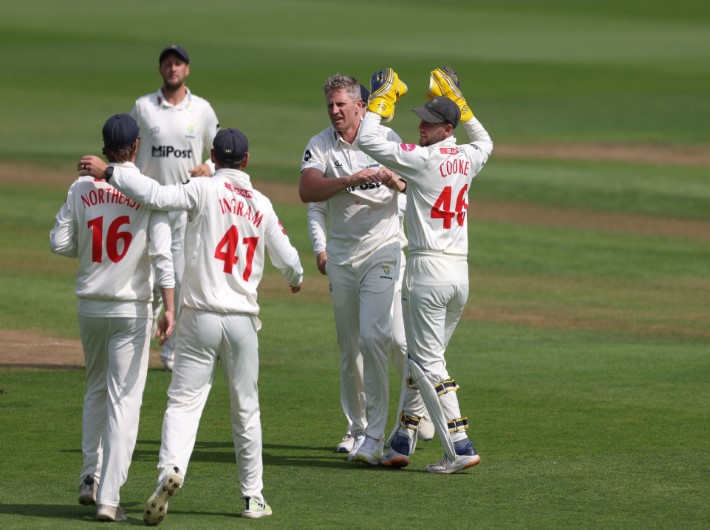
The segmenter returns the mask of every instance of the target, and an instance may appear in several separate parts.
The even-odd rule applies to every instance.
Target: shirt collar
[[[188,108],[192,101],[191,91],[186,87],[187,92],[185,98],[177,105],[173,105],[168,102],[163,95],[161,86],[157,91],[157,99],[159,106],[166,108],[174,108],[180,110]]]

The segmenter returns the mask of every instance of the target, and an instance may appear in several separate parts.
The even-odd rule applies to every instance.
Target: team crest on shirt
[[[383,268],[383,275],[379,278],[388,279],[393,279],[391,275],[391,266],[387,265],[383,265],[382,270]]]
[[[401,145],[400,143],[400,148],[405,151],[413,151],[416,147],[416,145],[414,144],[406,144],[402,143]]]

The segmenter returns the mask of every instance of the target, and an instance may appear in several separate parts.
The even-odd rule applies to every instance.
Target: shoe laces
[[[266,502],[260,502],[255,499],[251,497],[246,497],[245,500],[246,509],[251,509],[252,507],[252,503],[258,508],[262,510],[266,510]]]
[[[365,450],[372,452],[378,450],[379,446],[378,440],[369,436],[367,436],[361,447],[364,451]]]

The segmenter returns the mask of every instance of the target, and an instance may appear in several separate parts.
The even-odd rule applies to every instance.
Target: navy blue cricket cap
[[[444,96],[437,96],[427,101],[426,105],[412,109],[423,121],[430,123],[446,123],[451,124],[455,129],[459,122],[461,114],[458,105],[450,99]]]
[[[159,64],[163,64],[162,63],[165,57],[169,54],[175,54],[179,56],[184,62],[189,64],[189,56],[186,50],[180,46],[175,44],[172,44],[164,48],[160,54],[159,59]]]
[[[132,145],[139,136],[139,127],[133,118],[127,114],[115,114],[108,119],[105,123],[102,130],[104,145],[105,147],[114,149],[126,147]]]
[[[370,94],[369,90],[364,86],[365,85],[360,84],[360,91],[361,99],[366,102],[368,101]]]
[[[213,147],[215,151],[215,156],[218,162],[233,164],[244,159],[248,149],[248,141],[246,136],[239,129],[230,128],[220,130],[216,135],[213,141]]]

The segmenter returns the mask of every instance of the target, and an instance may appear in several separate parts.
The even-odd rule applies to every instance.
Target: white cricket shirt
[[[468,134],[470,143],[458,145],[454,136],[424,148],[413,144],[404,144],[382,139],[378,132],[381,116],[368,111],[363,121],[358,141],[360,148],[376,160],[407,180],[407,199],[406,216],[410,255],[421,253],[432,253],[466,258],[468,251],[467,213],[469,188],[473,177],[480,172],[492,152],[493,144],[487,132],[476,118],[461,124]]]
[[[140,127],[140,142],[136,164],[143,173],[155,179],[162,184],[173,184],[187,181],[190,177],[189,170],[201,164],[204,151],[208,156],[214,137],[220,128],[216,115],[210,104],[204,99],[191,93],[188,89],[185,99],[175,107],[166,101],[160,88],[157,92],[139,98],[130,113]]]
[[[150,306],[153,291],[151,260],[155,267],[157,284],[165,288],[174,288],[174,275],[170,248],[171,238],[167,214],[153,211],[125,195],[101,179],[85,176],[78,178],[69,189],[67,198],[57,214],[50,235],[50,248],[54,253],[79,258],[75,293],[79,300],[79,314],[90,316],[100,315],[135,318],[147,318],[153,315]],[[125,174],[140,174],[134,164],[128,162],[114,165]]]
[[[180,292],[180,304],[198,310],[226,313],[258,314],[257,287],[262,277],[266,251],[274,267],[280,270],[290,285],[301,285],[303,271],[297,251],[291,244],[268,198],[253,188],[248,175],[241,171],[230,169],[219,169],[212,178],[195,178],[184,184],[161,186],[150,178],[116,168],[110,182],[113,186],[147,206],[162,210],[187,210],[188,216],[185,238],[185,269]]]
[[[397,213],[397,193],[383,185],[369,183],[342,191],[326,201],[329,223],[326,249],[329,261],[341,265],[364,260],[376,250],[396,238],[399,228]],[[310,139],[302,159],[301,169],[314,168],[322,172],[326,178],[339,178],[351,175],[365,168],[380,168],[380,163],[371,158],[354,145],[343,140],[333,127],[329,127]],[[393,130],[378,125],[377,132],[384,140],[401,141]],[[309,219],[309,229],[314,247],[322,244],[322,237],[316,235],[318,229]],[[318,208],[320,212],[312,212],[321,217],[325,210],[325,203]]]

